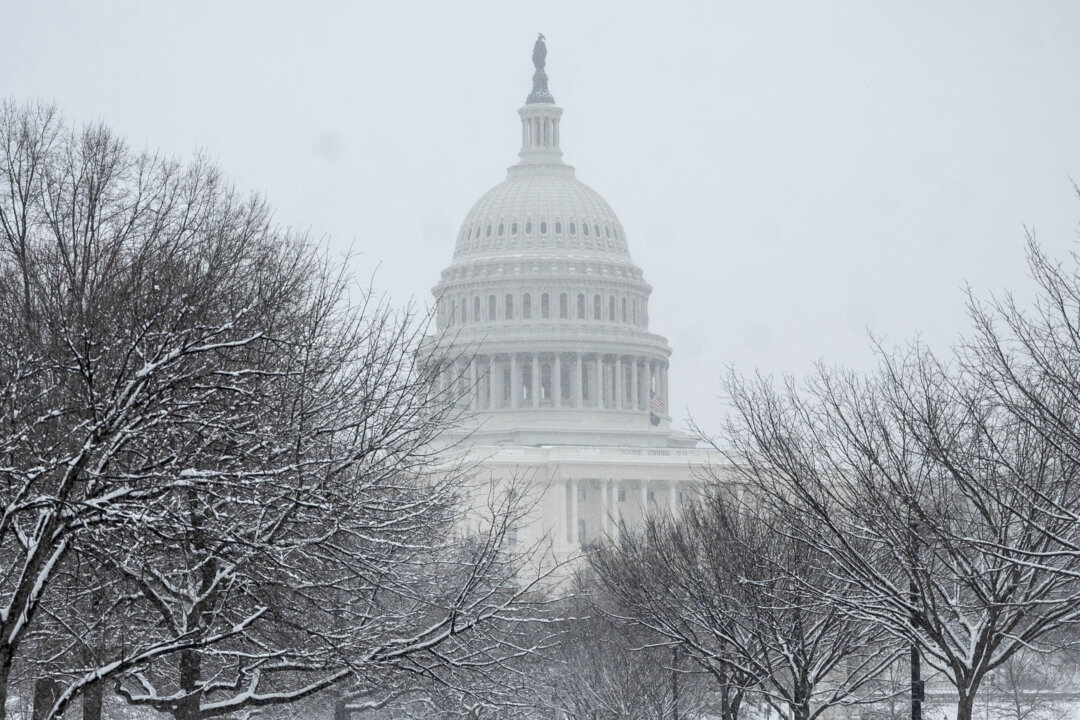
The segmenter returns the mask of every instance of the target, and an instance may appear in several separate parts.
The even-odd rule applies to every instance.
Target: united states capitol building
[[[433,288],[442,340],[438,352],[444,363],[443,382],[462,387],[469,410],[464,447],[496,485],[525,482],[538,500],[530,519],[512,531],[511,542],[534,543],[547,536],[555,559],[570,557],[582,546],[633,526],[647,511],[678,512],[678,505],[707,466],[718,463],[715,454],[671,426],[668,390],[670,348],[665,338],[649,330],[649,299],[652,289],[630,255],[630,236],[605,198],[576,177],[575,169],[564,162],[561,146],[563,112],[549,91],[545,67],[546,50],[542,37],[535,46],[533,88],[520,110],[521,148],[505,179],[482,196],[467,214],[458,234],[452,261]]]

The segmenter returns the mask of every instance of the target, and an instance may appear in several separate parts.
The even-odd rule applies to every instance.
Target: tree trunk
[[[12,654],[9,647],[5,647],[0,653],[0,720],[6,720],[6,705],[8,697],[9,682],[12,662]]]
[[[45,720],[48,716],[59,694],[59,685],[57,681],[51,678],[42,678],[35,681],[33,699],[32,720]]]
[[[966,691],[961,690],[957,708],[957,713],[956,720],[971,720],[975,696],[974,691]]]
[[[102,720],[103,698],[103,690],[101,681],[97,681],[88,685],[83,693],[82,702],[82,714],[83,720]]]
[[[176,720],[201,720],[201,699],[200,694],[197,690],[201,672],[201,659],[198,650],[189,649],[181,651],[180,662],[180,689],[185,693],[183,698],[178,702],[174,716]]]
[[[349,714],[346,708],[346,703],[344,699],[340,698],[334,701],[333,712],[333,720],[348,720]]]

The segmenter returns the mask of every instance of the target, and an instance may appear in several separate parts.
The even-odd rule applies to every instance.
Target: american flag
[[[661,414],[664,410],[664,404],[661,396],[650,390],[650,410],[654,413]]]

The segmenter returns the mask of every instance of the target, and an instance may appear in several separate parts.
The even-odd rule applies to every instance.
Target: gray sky
[[[967,282],[983,293],[1010,288],[1025,296],[1031,287],[1022,257],[1025,225],[1059,257],[1073,248],[1080,211],[1070,180],[1080,178],[1080,2],[1049,2],[505,2],[36,2],[0,0],[5,29],[0,49],[0,95],[55,101],[73,121],[103,119],[134,144],[186,156],[201,148],[240,186],[265,193],[283,221],[359,251],[356,269],[397,300],[427,299],[440,271],[451,259],[457,228],[471,205],[515,163],[521,133],[516,112],[530,89],[532,43],[538,31],[547,35],[550,88],[565,112],[561,133],[565,159],[614,206],[628,234],[632,255],[653,287],[650,326],[672,344],[672,413],[692,412],[709,430],[722,415],[717,382],[728,362],[745,371],[806,373],[816,359],[863,368],[873,364],[866,329],[899,343],[917,335],[943,349],[967,326],[961,290]]]

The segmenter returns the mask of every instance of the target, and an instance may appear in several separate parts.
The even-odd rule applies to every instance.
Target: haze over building
[[[446,359],[445,383],[460,382],[471,412],[467,442],[486,468],[505,483],[519,477],[546,491],[528,528],[519,528],[524,540],[551,532],[556,556],[563,557],[599,536],[612,536],[619,523],[636,522],[647,508],[675,511],[695,467],[710,461],[711,454],[686,434],[673,429],[668,411],[668,342],[649,328],[649,283],[631,258],[627,232],[604,197],[576,178],[574,168],[564,162],[560,145],[562,109],[555,103],[545,70],[546,48],[541,34],[533,51],[533,87],[519,113],[522,128],[519,161],[508,169],[506,179],[484,194],[467,214],[458,234],[453,259],[432,291],[438,303],[438,325],[445,338],[439,354]]]

